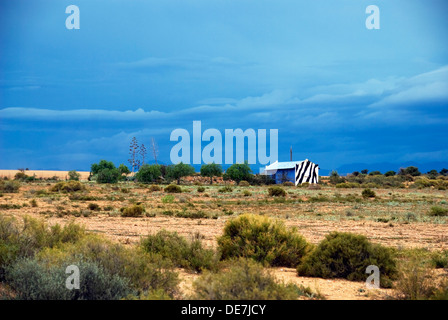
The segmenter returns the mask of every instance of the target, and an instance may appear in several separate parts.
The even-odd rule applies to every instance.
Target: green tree
[[[379,171],[373,171],[369,173],[370,176],[379,175],[381,175],[381,172]]]
[[[340,176],[336,170],[333,170],[330,174],[330,183],[335,184],[341,183],[345,181],[344,179],[340,177]]]
[[[444,168],[439,172],[439,173],[444,176],[448,175],[448,169]]]
[[[70,180],[80,181],[79,180],[81,175],[80,174],[75,171],[77,170],[72,170],[68,172],[69,181]]]
[[[401,175],[410,175],[414,177],[416,176],[420,176],[421,174],[417,167],[413,166],[410,166],[406,168],[401,168],[398,174]]]
[[[126,176],[131,173],[131,172],[127,166],[123,164],[120,164],[118,168],[119,171],[122,176],[124,174]]]
[[[229,167],[226,171],[224,177],[226,179],[231,179],[237,182],[238,183],[243,180],[247,180],[245,181],[251,180],[252,175],[252,171],[246,160],[245,164],[234,164]]]
[[[369,173],[367,172],[370,170],[366,169],[362,169],[364,170],[361,170],[361,173],[365,175]]]
[[[101,170],[106,169],[114,169],[116,168],[112,161],[102,160],[97,164],[95,163],[91,165],[91,175],[93,175],[98,174]]]
[[[202,165],[200,170],[201,176],[206,177],[210,177],[210,184],[212,184],[213,178],[214,176],[218,176],[218,177],[222,175],[222,170],[223,172],[221,165],[213,163],[209,163],[211,164],[206,164]]]
[[[180,184],[180,180],[182,177],[191,175],[195,173],[195,169],[191,165],[180,162],[181,163],[179,163],[175,165],[171,165],[166,168],[167,173],[166,174],[169,179],[176,179],[178,184]]]
[[[386,177],[393,176],[397,173],[396,172],[391,170],[392,171],[387,171],[385,174]]]
[[[91,170],[90,175],[92,176],[96,176],[96,179],[97,183],[116,183],[121,175],[120,172],[111,161],[102,160],[97,164],[92,164],[91,166]]]
[[[435,169],[431,170],[427,172],[428,178],[432,179],[436,179],[438,175],[438,174],[437,170],[433,170]]]
[[[146,183],[150,183],[155,181],[160,178],[161,174],[160,165],[151,165],[145,164],[140,167],[140,168],[136,175],[136,178],[138,182]]]

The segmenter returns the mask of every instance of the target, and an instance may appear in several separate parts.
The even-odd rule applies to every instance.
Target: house
[[[272,176],[276,184],[280,184],[289,181],[297,185],[301,183],[307,182],[312,183],[318,183],[318,176],[319,166],[306,159],[307,160],[301,161],[275,162],[264,168],[263,174]]]

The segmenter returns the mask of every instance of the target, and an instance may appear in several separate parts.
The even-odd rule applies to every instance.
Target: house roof
[[[265,167],[265,171],[275,170],[284,169],[295,169],[296,164],[298,164],[304,161],[308,160],[307,158],[306,160],[300,161],[296,161],[280,162],[276,161],[268,166]]]

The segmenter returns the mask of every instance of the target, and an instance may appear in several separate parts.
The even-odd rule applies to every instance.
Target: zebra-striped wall
[[[314,183],[318,183],[318,173],[319,167],[318,165],[313,163],[308,160],[307,160],[295,165],[295,185],[297,185],[305,182]]]

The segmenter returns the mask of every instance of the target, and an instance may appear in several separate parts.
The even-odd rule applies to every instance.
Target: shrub
[[[27,258],[18,261],[7,270],[7,281],[17,294],[17,298],[21,300],[111,300],[124,298],[131,292],[128,286],[128,280],[115,275],[108,274],[104,269],[91,262],[87,262],[79,261],[58,266],[52,266],[48,267],[34,259]],[[79,268],[80,276],[80,288],[77,290],[67,290],[66,285],[67,274],[65,274],[66,266],[74,264]]]
[[[448,216],[448,208],[446,208],[439,206],[432,206],[430,209],[430,211],[428,213],[429,216]]]
[[[181,162],[175,165],[171,165],[166,168],[166,174],[167,178],[172,179],[176,179],[178,184],[180,184],[180,179],[185,176],[194,175],[195,171],[194,167],[188,164],[185,164]]]
[[[117,183],[121,175],[118,169],[115,168],[111,169],[106,169],[108,168],[101,170],[97,175],[97,180],[96,178],[97,183]]]
[[[168,193],[181,193],[182,191],[181,187],[177,185],[176,185],[171,184],[166,187],[165,187],[164,191]]]
[[[151,185],[148,189],[149,192],[155,192],[160,191],[163,189],[160,186],[156,185]]]
[[[124,207],[120,209],[122,218],[123,217],[138,217],[142,215],[145,211],[144,207],[141,205],[134,204],[134,205],[128,207]]]
[[[37,201],[34,199],[33,198],[30,202],[31,206],[34,207],[38,207]]]
[[[141,166],[135,177],[138,182],[146,183],[150,183],[155,181],[160,178],[161,174],[160,166],[155,164],[153,165],[144,164],[146,165]]]
[[[286,191],[282,188],[278,186],[273,186],[268,188],[268,192],[269,196],[280,196],[285,197],[286,195]]]
[[[173,203],[175,199],[173,195],[164,195],[166,196],[162,197],[162,200],[161,198],[162,203]]]
[[[217,273],[207,272],[199,278],[193,283],[194,293],[190,299],[213,300],[296,300],[301,295],[305,295],[306,292],[310,293],[310,289],[300,288],[292,284],[285,285],[281,283],[277,283],[274,276],[269,273],[260,265],[253,261],[244,259],[240,259],[231,263],[230,270],[225,272]]]
[[[288,187],[295,186],[295,184],[294,183],[290,181],[285,181],[287,182],[283,182],[282,185]]]
[[[214,269],[217,261],[216,253],[212,250],[203,248],[200,239],[195,239],[189,242],[183,237],[179,236],[177,232],[170,232],[165,230],[161,230],[157,234],[148,236],[142,240],[141,245],[146,252],[159,255],[163,258],[172,261],[177,267],[181,267],[200,272],[205,269]]]
[[[244,190],[243,193],[244,196],[247,197],[252,195],[252,193],[248,190]]]
[[[18,192],[18,191],[20,187],[20,183],[16,181],[8,181],[0,180],[0,192],[7,193],[13,193]]]
[[[397,273],[396,262],[393,257],[390,249],[378,245],[374,245],[369,242],[365,236],[346,233],[332,232],[311,252],[297,268],[299,275],[326,278],[342,278],[350,280],[366,280],[366,270],[367,266],[372,265],[378,266],[380,270],[380,278],[381,286],[386,287],[391,287],[391,279],[395,278]]]
[[[435,268],[448,268],[448,250],[444,250],[442,251],[433,253],[431,257],[431,262]]]
[[[266,217],[248,214],[244,214],[227,222],[224,229],[224,234],[218,238],[218,247],[221,253],[222,260],[237,257],[242,257],[251,258],[259,262],[265,263],[274,266],[281,266],[294,267],[298,265],[308,249],[308,245],[304,238],[297,233],[295,229],[287,230],[281,221],[274,221]]]
[[[375,192],[372,190],[368,188],[367,188],[362,191],[362,197],[366,199],[367,198],[375,198],[376,196]]]
[[[241,181],[237,184],[242,187],[248,187],[250,186],[249,182],[248,182],[244,180]]]
[[[204,192],[205,191],[205,187],[200,186],[197,188],[197,192],[200,193]]]
[[[94,203],[89,203],[88,208],[90,210],[95,211],[99,211],[101,210],[98,204]]]
[[[230,186],[227,185],[223,187],[218,190],[218,192],[223,193],[229,192],[233,192],[233,188]]]
[[[81,175],[80,174],[75,171],[77,170],[72,170],[68,172],[69,181],[70,180],[80,181],[79,180]]]
[[[59,182],[50,188],[50,191],[55,192],[63,192],[67,193],[85,190],[87,188],[81,183],[82,182],[70,180],[72,181],[64,182]]]

